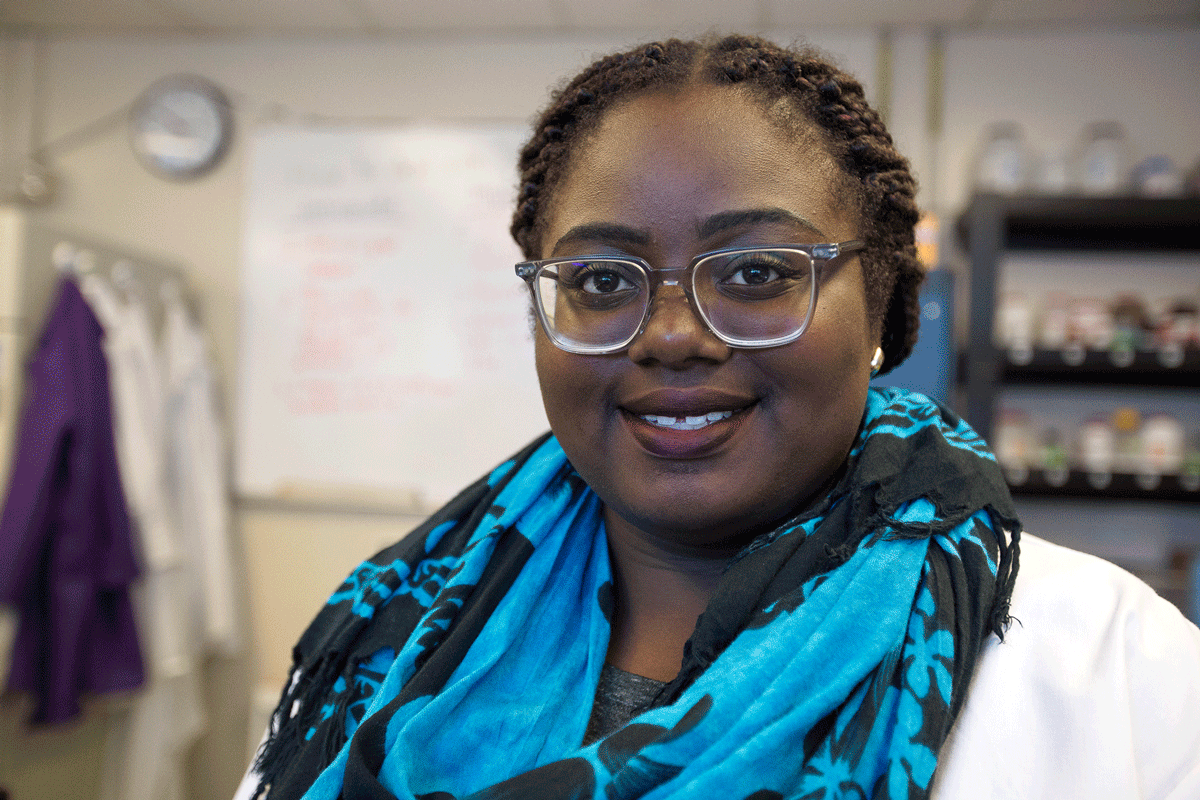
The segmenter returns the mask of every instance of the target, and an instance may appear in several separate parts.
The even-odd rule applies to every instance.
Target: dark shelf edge
[[[1187,348],[1182,351],[1178,366],[1170,366],[1163,361],[1158,351],[1135,351],[1129,364],[1117,364],[1109,351],[1090,350],[1082,352],[1082,362],[1077,364],[1069,363],[1062,350],[1033,350],[1027,363],[1015,363],[1012,353],[1001,352],[1001,380],[1007,383],[1057,383],[1131,385],[1150,387],[1200,388],[1200,348]]]
[[[1200,237],[1195,236],[1200,227],[1200,198],[1151,198],[1135,196],[1104,197],[978,194],[973,197],[969,206],[958,219],[957,229],[961,242],[970,247],[970,222],[977,208],[986,208],[1002,221],[1003,247],[1007,249],[1145,250],[1158,251],[1200,251]]]
[[[1088,473],[1076,470],[1069,471],[1061,484],[1048,480],[1046,470],[1031,470],[1022,482],[1013,482],[1011,473],[1006,471],[1013,496],[1040,497],[1064,499],[1108,500],[1134,500],[1173,503],[1200,504],[1200,488],[1194,490],[1184,486],[1180,476],[1172,475],[1160,476],[1158,485],[1148,489],[1140,483],[1141,477],[1131,474],[1117,473],[1110,475],[1110,483],[1106,486],[1099,486],[1091,481]]]
[[[1028,363],[1015,363],[1011,352],[994,348],[993,352],[998,365],[998,381],[1005,385],[1038,384],[1135,386],[1145,388],[1200,388],[1200,348],[1188,348],[1182,351],[1182,363],[1174,367],[1164,365],[1157,351],[1138,351],[1133,354],[1133,361],[1125,367],[1115,364],[1109,351],[1091,350],[1083,352],[1083,362],[1074,366],[1065,361],[1061,350],[1036,349],[1029,354]],[[964,384],[970,368],[968,353],[964,350],[957,355],[957,379],[960,386]]]

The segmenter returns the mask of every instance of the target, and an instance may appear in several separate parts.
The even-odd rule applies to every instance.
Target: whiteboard
[[[527,290],[512,268],[521,255],[507,233],[515,195],[515,162],[524,129],[514,125],[426,124],[384,129],[267,127],[255,132],[249,163],[244,225],[238,401],[235,416],[235,483],[241,497],[340,501],[369,498],[421,506],[444,501],[548,427],[536,383]]]

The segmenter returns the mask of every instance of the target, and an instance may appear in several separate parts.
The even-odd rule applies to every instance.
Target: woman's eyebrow
[[[766,223],[783,224],[806,229],[820,237],[828,238],[812,221],[784,209],[775,207],[769,207],[722,212],[705,219],[698,228],[698,237],[703,239],[731,229]]]
[[[578,225],[571,228],[561,237],[555,243],[553,251],[557,252],[561,246],[585,242],[600,242],[618,245],[649,246],[652,238],[648,232],[623,225],[612,223],[597,222]]]

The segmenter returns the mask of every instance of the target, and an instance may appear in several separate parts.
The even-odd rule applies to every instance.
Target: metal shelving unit
[[[1016,251],[1137,252],[1200,252],[1200,199],[1095,198],[1026,196],[1010,197],[984,194],[976,196],[958,221],[958,231],[967,247],[971,265],[968,340],[960,365],[965,391],[965,417],[988,439],[993,432],[997,398],[1005,386],[1065,385],[1200,389],[1200,349],[1190,347],[1172,355],[1143,350],[1115,359],[1109,352],[1036,350],[1018,356],[993,345],[998,274],[1005,256]],[[1131,476],[1115,476],[1109,487],[1097,488],[1080,473],[1064,482],[1047,480],[1039,474],[1013,487],[1016,493],[1096,499],[1131,499],[1200,502],[1200,493],[1183,488],[1173,476],[1155,488],[1145,489]]]

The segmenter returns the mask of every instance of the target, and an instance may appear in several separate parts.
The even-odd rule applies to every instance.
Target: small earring
[[[876,376],[880,371],[884,362],[884,354],[881,347],[877,347],[872,357],[870,364],[872,377]]]

